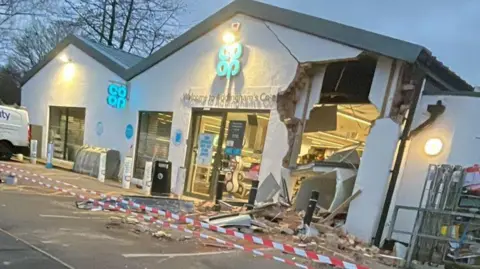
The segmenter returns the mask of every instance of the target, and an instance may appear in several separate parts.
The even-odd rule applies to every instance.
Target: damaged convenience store
[[[479,111],[480,99],[474,88],[445,66],[424,47],[359,29],[254,1],[234,1],[157,51],[147,58],[127,54],[80,37],[69,36],[25,77],[22,87],[22,104],[29,112],[35,138],[39,143],[38,156],[47,157],[47,143],[55,140],[59,147],[55,149],[54,162],[74,163],[77,150],[87,145],[115,151],[119,164],[113,177],[122,177],[122,162],[127,155],[133,158],[132,182],[142,182],[146,161],[165,158],[172,163],[171,189],[184,195],[202,199],[213,199],[220,169],[227,167],[231,170],[225,186],[224,199],[246,201],[253,181],[258,181],[272,190],[281,189],[284,184],[290,197],[300,209],[314,188],[320,192],[319,207],[331,212],[355,193],[355,198],[350,202],[344,227],[350,233],[368,242],[388,226],[393,207],[398,204],[418,206],[429,163],[471,165],[480,161],[475,152],[479,145],[480,126],[472,123]],[[278,199],[278,192],[264,193],[259,190],[257,199]],[[413,228],[414,217],[406,216],[402,225]]]

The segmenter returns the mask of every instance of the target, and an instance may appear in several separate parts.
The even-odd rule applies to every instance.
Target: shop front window
[[[206,198],[213,197],[216,181],[221,169],[225,171],[225,181],[224,200],[247,201],[252,182],[258,178],[269,118],[269,113],[247,112],[198,112],[193,115],[191,139],[192,144],[188,153],[188,175],[186,187],[186,193],[195,196]]]
[[[84,137],[85,115],[85,108],[69,107],[64,107],[50,106],[49,121],[49,126],[48,141],[54,143],[54,149],[53,158],[70,161],[74,161],[78,149],[83,145]]]
[[[140,112],[138,136],[136,150],[134,172],[134,177],[138,179],[143,179],[145,167],[145,162],[149,161],[153,161],[157,159],[167,159],[168,155],[170,140],[170,135],[172,124],[172,112]]]

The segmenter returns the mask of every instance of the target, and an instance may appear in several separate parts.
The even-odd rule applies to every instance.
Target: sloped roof
[[[107,68],[121,77],[125,79],[126,70],[143,60],[144,58],[113,48],[100,44],[85,38],[74,35],[69,35],[51,51],[36,65],[23,76],[21,83],[23,85],[53,59],[63,50],[69,45],[73,45],[94,59]]]
[[[113,48],[90,40],[82,37],[77,37],[82,40],[108,57],[122,66],[127,69],[133,66],[145,58],[129,53],[122,50]]]
[[[480,92],[474,91],[462,91],[452,92],[440,91],[430,90],[426,90],[421,94],[425,95],[442,96],[458,96],[473,97],[480,98]]]
[[[24,83],[37,72],[68,44],[72,43],[116,73],[126,80],[130,80],[217,27],[221,24],[238,14],[242,14],[322,38],[377,54],[411,63],[416,63],[426,70],[428,74],[445,82],[451,90],[468,91],[473,91],[473,87],[444,65],[433,56],[428,49],[422,46],[390,37],[316,17],[251,0],[236,0],[190,29],[145,59],[98,44],[72,36],[60,44],[40,63],[25,76]]]
[[[286,9],[251,0],[236,0],[209,17],[154,53],[143,61],[127,71],[126,77],[128,81],[202,36],[237,14],[242,14],[273,23],[335,42],[411,63],[420,62],[453,87],[459,90],[472,91],[473,87],[450,70],[440,62],[436,60],[427,49],[419,45],[335,22]]]

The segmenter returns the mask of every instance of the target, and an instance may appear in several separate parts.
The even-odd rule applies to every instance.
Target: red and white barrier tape
[[[267,238],[264,238],[242,233],[235,230],[225,228],[213,225],[170,212],[148,206],[112,196],[108,196],[102,193],[83,188],[64,182],[30,172],[13,166],[0,163],[0,165],[12,169],[45,179],[93,194],[112,199],[128,205],[137,208],[156,214],[170,218],[196,226],[239,238],[257,244],[280,250],[284,252],[294,254],[317,262],[329,264],[340,268],[353,269],[368,269],[368,267],[343,261],[337,258],[325,256],[312,251],[305,250],[288,244],[275,242]],[[73,193],[69,191],[68,193]]]
[[[262,252],[258,250],[240,245],[195,231],[189,229],[185,227],[163,221],[152,216],[136,213],[124,208],[89,198],[83,195],[77,194],[69,190],[63,189],[59,187],[20,175],[16,175],[18,178],[37,183],[41,186],[63,192],[87,201],[91,201],[95,205],[112,210],[116,210],[126,214],[134,216],[139,219],[155,224],[158,226],[174,229],[191,234],[197,237],[212,240],[222,244],[266,258],[272,260],[305,269],[314,269],[313,267],[298,263],[292,260],[283,258]],[[5,170],[0,169],[0,173]]]

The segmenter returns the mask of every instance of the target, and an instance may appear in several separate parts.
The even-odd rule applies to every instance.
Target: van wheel
[[[3,141],[1,142],[0,143],[0,160],[10,160],[13,155],[12,149],[12,145],[8,142]]]

